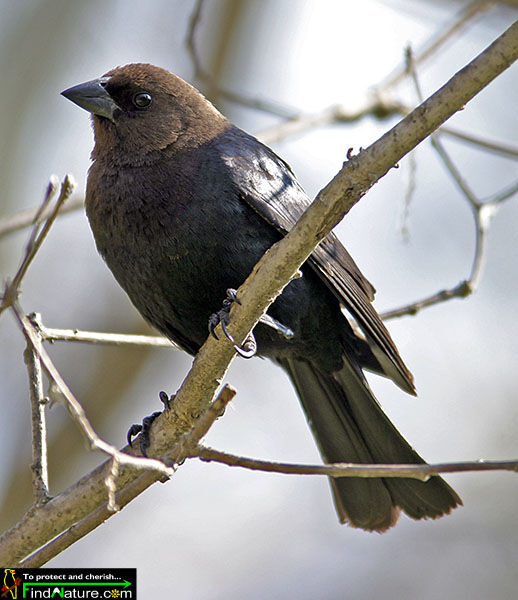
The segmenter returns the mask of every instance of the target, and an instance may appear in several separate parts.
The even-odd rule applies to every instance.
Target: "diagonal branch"
[[[65,401],[66,408],[79,426],[86,439],[91,450],[97,449],[107,454],[120,463],[141,469],[156,470],[159,474],[169,476],[174,472],[160,461],[130,455],[119,451],[113,446],[107,443],[98,436],[90,423],[82,406],[72,393],[56,368],[46,350],[42,347],[40,338],[37,331],[31,322],[22,312],[18,305],[14,302],[12,309],[27,339],[49,377],[56,385]]]
[[[19,564],[20,567],[39,567],[80,539],[112,516],[114,512],[108,502],[95,510],[80,521],[69,528]],[[188,433],[181,437],[177,444],[171,449],[167,458],[168,462],[174,466],[179,461],[191,454],[201,438],[203,438],[215,421],[223,414],[226,407],[236,394],[236,390],[230,386],[224,386],[216,399]],[[114,489],[113,500],[118,511],[155,481],[149,472],[145,472],[123,489],[118,492]],[[117,481],[113,480],[114,488],[120,489]]]
[[[495,5],[495,1],[481,0],[472,0],[459,14],[449,27],[435,36],[431,37],[416,55],[415,60],[416,65],[424,62],[433,55],[443,46],[455,36],[468,26],[475,18]],[[393,73],[388,75],[385,81],[381,83],[378,89],[384,91],[395,86],[403,80],[407,74],[405,66],[399,66]]]
[[[34,217],[34,223],[21,264],[12,280],[6,284],[3,297],[1,297],[0,308],[0,314],[7,308],[16,302],[20,287],[21,282],[56,218],[61,208],[72,193],[75,186],[74,180],[71,176],[66,175],[61,186],[60,194],[44,223],[40,229],[41,218],[50,205],[51,200],[57,189],[58,184],[58,180],[56,176],[52,176],[46,190],[43,202]]]

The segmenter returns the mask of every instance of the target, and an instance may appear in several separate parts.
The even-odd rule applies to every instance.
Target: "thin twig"
[[[40,359],[30,340],[27,338],[27,347],[24,354],[29,377],[29,383],[32,419],[32,445],[33,461],[31,465],[34,503],[38,505],[46,502],[50,499],[48,479],[47,445],[47,435],[45,405],[46,401],[43,390],[43,383]],[[38,337],[35,342],[41,348],[41,338]]]
[[[264,143],[271,144],[295,135],[298,135],[314,128],[334,124],[352,123],[360,120],[367,116],[373,116],[379,119],[385,119],[391,116],[403,114],[403,109],[399,103],[385,101],[377,97],[371,97],[366,103],[364,107],[354,111],[350,111],[343,105],[333,105],[313,113],[302,114],[265,129],[255,135]]]
[[[487,234],[491,218],[497,212],[498,204],[483,205],[462,176],[440,140],[438,135],[434,133],[430,135],[430,142],[467,201],[471,208],[475,227],[475,249],[470,276],[463,284],[471,294],[476,290],[481,276],[485,255],[485,251],[487,240]],[[422,102],[423,98],[410,46],[407,51],[407,59],[408,69],[411,75],[419,102]]]
[[[237,393],[236,389],[226,383],[215,400],[196,422],[189,432],[181,436],[179,440],[167,454],[167,459],[175,464],[187,457],[192,450],[207,433],[216,420],[222,416],[227,406]],[[174,403],[172,409],[174,410]]]
[[[465,298],[476,291],[481,277],[486,252],[487,236],[491,219],[496,214],[500,202],[516,193],[518,188],[511,186],[495,197],[499,200],[485,203],[478,199],[467,183],[442,144],[437,133],[430,134],[430,142],[471,208],[475,227],[475,247],[470,276],[453,288],[440,291],[423,299],[386,312],[381,314],[382,319],[386,320],[407,315],[414,315],[424,308],[456,298]],[[414,84],[417,96],[421,103],[423,98],[411,49],[409,46],[406,51],[407,70]]]
[[[107,486],[110,491],[108,503],[100,507],[56,537],[39,550],[17,565],[19,567],[37,567],[44,564],[90,532],[113,515],[115,511],[119,511],[156,480],[150,478],[150,473],[145,473],[119,492],[111,481],[117,479],[118,473],[112,475],[112,468],[118,469],[118,463],[111,461],[109,473],[105,481]],[[212,405],[198,420],[192,429],[186,434],[182,436],[163,460],[169,462],[176,463],[187,457],[205,435],[216,419],[220,417],[228,404],[236,394],[236,390],[229,385],[225,385]]]
[[[380,314],[383,320],[388,320],[404,316],[415,315],[423,309],[456,298],[464,298],[470,295],[477,288],[482,271],[485,253],[485,245],[487,238],[487,233],[491,219],[495,214],[500,204],[518,193],[518,182],[493,195],[492,199],[483,202],[476,200],[474,204],[469,200],[470,204],[473,208],[476,231],[474,256],[469,277],[452,288],[443,290],[424,298],[401,307],[384,312]]]
[[[108,474],[105,479],[105,485],[108,491],[108,495],[107,510],[112,513],[120,511],[120,507],[116,501],[117,486],[116,482],[119,475],[120,469],[120,463],[119,459],[114,455],[110,463],[110,468]]]
[[[40,207],[25,210],[0,220],[0,238],[34,224],[38,225],[49,217],[50,211],[48,207],[36,218],[40,211]],[[81,194],[73,197],[58,211],[60,216],[79,209],[83,207],[84,203],[84,198]]]
[[[518,147],[501,142],[493,141],[483,138],[472,133],[468,133],[462,132],[454,128],[447,126],[443,126],[436,131],[439,133],[444,134],[468,143],[471,145],[481,148],[483,150],[497,154],[513,159],[518,159]]]
[[[410,207],[416,191],[417,168],[416,149],[408,155],[408,178],[407,187],[403,201],[400,231],[404,241],[408,241],[410,238],[410,229],[409,225],[410,217]]]
[[[20,266],[12,280],[5,287],[4,295],[0,304],[0,314],[8,307],[12,305],[17,299],[21,282],[56,218],[61,207],[64,203],[71,195],[75,186],[74,180],[72,176],[66,175],[61,186],[60,194],[48,217],[44,222],[41,228],[38,222],[35,223],[31,232],[24,256]],[[35,215],[36,221],[47,207],[57,187],[57,179],[53,175],[47,188],[42,206]]]
[[[116,457],[120,463],[143,469],[154,470],[166,476],[171,476],[175,472],[158,460],[138,457],[121,452],[116,448],[103,440],[98,436],[90,423],[82,406],[72,393],[56,368],[47,352],[38,342],[38,332],[29,319],[24,315],[17,303],[13,303],[12,310],[25,335],[31,344],[47,374],[59,389],[60,394],[65,401],[65,405],[74,420],[79,426],[89,445],[90,449],[98,449],[112,457]]]
[[[421,64],[434,54],[451,39],[454,35],[458,35],[470,22],[482,12],[487,10],[493,6],[496,2],[481,0],[475,0],[464,8],[449,27],[435,36],[430,37],[426,43],[416,55],[414,61],[416,65]],[[393,73],[389,75],[377,88],[381,91],[385,91],[395,86],[404,79],[407,74],[406,66],[402,65],[397,67]]]
[[[427,481],[430,477],[444,473],[451,473],[481,471],[509,471],[518,472],[518,460],[494,461],[481,460],[477,461],[455,462],[432,464],[369,464],[339,463],[324,465],[310,465],[286,463],[267,461],[238,456],[203,446],[197,446],[189,456],[191,458],[198,458],[205,462],[216,462],[230,466],[235,466],[257,471],[272,472],[283,474],[312,475],[323,475],[337,478],[342,477],[350,477],[373,478],[379,477],[394,478],[412,478]]]
[[[490,198],[484,201],[484,204],[492,204],[490,203],[500,204],[509,199],[518,193],[518,182],[515,182],[494,195]]]
[[[471,294],[471,289],[468,281],[462,281],[456,286],[452,288],[442,290],[436,293],[417,301],[415,301],[404,306],[393,309],[380,313],[380,317],[385,321],[404,316],[414,316],[423,309],[449,300],[453,298],[464,298]]]
[[[66,341],[119,346],[123,346],[127,345],[132,346],[155,347],[173,349],[178,349],[178,346],[166,338],[161,336],[154,336],[131,334],[119,334],[107,332],[101,332],[85,331],[74,329],[65,329],[51,328],[47,327],[39,321],[36,324],[43,340],[51,342],[60,341]]]
[[[300,112],[295,109],[267,99],[250,97],[240,93],[222,88],[217,83],[212,75],[204,69],[199,54],[196,43],[196,35],[201,22],[201,16],[204,8],[205,0],[197,0],[189,21],[186,39],[186,46],[194,68],[194,74],[197,79],[209,88],[210,95],[215,95],[225,99],[231,102],[280,117],[284,119],[293,119],[297,117]]]
[[[201,16],[204,3],[204,0],[197,0],[190,17],[187,32],[187,36],[185,41],[188,52],[189,55],[193,64],[195,77],[199,77],[202,72],[203,74],[203,69],[196,45],[196,33],[201,20]]]

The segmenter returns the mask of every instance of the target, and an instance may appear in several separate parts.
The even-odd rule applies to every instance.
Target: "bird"
[[[291,229],[311,202],[287,163],[264,144],[229,121],[197,89],[170,71],[150,64],[136,63],[114,68],[102,76],[62,91],[64,97],[91,113],[95,140],[87,181],[85,207],[97,248],[113,275],[145,320],[191,355],[195,355],[218,320],[229,323],[221,304],[224,297],[231,304],[230,291],[239,287],[265,252]],[[364,371],[370,371],[389,378],[406,393],[416,395],[413,378],[372,303],[375,291],[335,234],[329,233],[301,267],[301,276],[291,281],[253,330],[257,353],[283,368],[293,382],[324,463],[425,463],[386,416],[368,384]],[[410,478],[329,478],[339,522],[368,531],[383,532],[396,524],[402,511],[413,519],[438,518],[463,503],[458,495],[440,476],[432,476],[426,482]]]

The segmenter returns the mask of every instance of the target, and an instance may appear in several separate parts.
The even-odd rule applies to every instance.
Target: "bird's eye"
[[[142,92],[134,95],[133,99],[133,103],[137,108],[142,109],[148,108],[152,102],[152,95],[146,92]]]

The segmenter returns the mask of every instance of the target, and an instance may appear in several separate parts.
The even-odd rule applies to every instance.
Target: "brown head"
[[[112,70],[99,78],[65,90],[62,95],[92,113],[96,143],[92,156],[96,160],[104,157],[119,163],[145,163],[153,159],[157,152],[169,148],[174,151],[197,146],[213,137],[231,125],[200,92],[177,76],[164,69],[148,64],[130,64]]]

